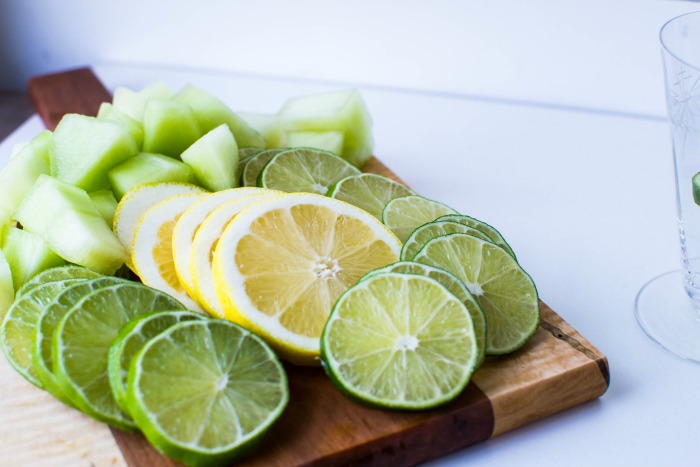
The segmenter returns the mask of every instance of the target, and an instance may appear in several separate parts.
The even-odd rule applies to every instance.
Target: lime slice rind
[[[257,186],[258,176],[268,162],[277,154],[287,150],[287,148],[271,148],[255,154],[243,164],[240,186],[251,187]]]
[[[288,384],[283,367],[272,350],[256,335],[230,322],[221,320],[185,321],[172,326],[147,342],[134,358],[130,367],[128,382],[128,396],[130,411],[149,441],[159,450],[169,456],[188,464],[223,464],[244,456],[259,443],[262,437],[283,412],[289,400]]]
[[[365,210],[380,220],[381,220],[383,209],[389,201],[396,198],[416,194],[411,189],[402,184],[387,177],[381,175],[369,173],[352,175],[342,179],[329,189],[326,195],[347,202]]]
[[[421,248],[430,240],[438,236],[453,233],[463,233],[475,236],[483,240],[492,241],[487,235],[478,230],[461,223],[452,221],[442,221],[436,220],[418,227],[412,232],[405,242],[401,252],[401,258],[404,262],[412,260]]]
[[[450,214],[440,217],[435,220],[442,221],[447,221],[458,222],[482,232],[490,238],[492,242],[501,247],[513,257],[517,259],[513,250],[499,231],[489,224],[483,221],[464,214]]]
[[[417,228],[422,225],[433,221],[442,216],[449,214],[457,214],[457,211],[450,207],[436,201],[417,195],[410,195],[393,199],[387,203],[383,210],[381,219],[384,224],[393,231],[402,242],[405,242],[411,233]]]
[[[48,282],[68,280],[71,279],[94,279],[102,275],[84,267],[75,265],[66,265],[45,270],[35,276],[23,285],[17,293],[17,299],[40,285]]]
[[[445,404],[457,397],[468,383],[477,364],[478,352],[472,320],[464,304],[436,280],[420,275],[389,272],[368,277],[346,291],[334,306],[321,338],[322,357],[325,370],[339,389],[353,399],[371,406],[397,410],[425,410]]]

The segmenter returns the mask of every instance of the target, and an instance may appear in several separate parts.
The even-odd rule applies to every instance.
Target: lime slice
[[[437,219],[437,220],[444,221],[458,222],[482,232],[490,238],[492,242],[501,247],[512,256],[517,259],[515,254],[512,249],[497,229],[482,221],[466,215],[460,214],[448,214]]]
[[[256,154],[243,164],[241,179],[241,186],[253,187],[257,186],[257,180],[260,173],[266,164],[277,154],[287,150],[286,148],[274,148],[262,151]]]
[[[402,242],[405,242],[408,237],[417,227],[437,219],[441,216],[448,214],[455,214],[458,212],[445,205],[433,200],[428,199],[418,195],[407,196],[396,198],[388,202],[384,208],[381,220],[389,229],[393,231]]]
[[[486,351],[488,355],[499,355],[509,353],[523,346],[535,332],[539,324],[540,312],[537,290],[531,278],[504,249],[491,243],[466,234],[455,233],[431,239],[419,252],[413,260],[451,271],[465,283],[484,311],[487,323],[487,342]]]
[[[434,279],[418,275],[389,272],[370,276],[349,289],[336,303],[322,334],[321,345],[324,368],[338,388],[352,398],[377,407],[408,410],[428,409],[448,402],[458,396],[467,384],[478,362],[478,350],[472,321],[465,304]]]
[[[161,310],[175,310],[184,308],[178,301],[164,293],[136,283],[124,283],[96,290],[85,296],[63,317],[54,333],[52,353],[55,373],[60,386],[76,407],[96,419],[125,430],[135,430],[134,422],[120,410],[112,394],[108,374],[108,349],[120,329],[132,318],[138,314]]]
[[[32,367],[38,379],[44,385],[44,389],[55,397],[68,405],[73,405],[68,396],[64,393],[59,384],[54,373],[54,367],[52,355],[52,345],[54,332],[60,321],[73,306],[87,294],[100,288],[127,282],[126,280],[110,276],[105,276],[94,279],[82,281],[72,284],[68,287],[61,290],[41,311],[37,320],[32,345]]]
[[[363,173],[364,174],[352,175],[337,182],[328,192],[328,196],[350,203],[365,210],[381,220],[382,212],[386,204],[393,199],[416,194],[404,185],[389,178],[377,174]]]
[[[17,293],[17,299],[35,288],[45,283],[56,281],[62,281],[72,279],[94,279],[102,275],[82,266],[72,265],[68,265],[48,269],[43,271],[24,284]]]
[[[147,342],[131,363],[128,380],[128,399],[130,412],[149,441],[160,451],[187,464],[205,465],[226,464],[250,451],[282,413],[290,398],[285,373],[277,357],[260,338],[235,324],[221,320],[201,320],[176,324]]]
[[[412,260],[416,253],[430,240],[438,236],[454,233],[462,233],[469,234],[486,241],[491,241],[490,238],[480,231],[457,222],[449,221],[433,221],[416,228],[410,235],[405,242],[401,252],[401,260]]]
[[[129,366],[133,358],[148,340],[173,325],[183,321],[205,319],[203,314],[187,311],[156,311],[156,312],[139,315],[135,317],[120,330],[109,348],[108,357],[108,373],[110,385],[117,404],[125,414],[129,414],[127,402],[127,381]]]
[[[70,280],[48,282],[33,289],[15,301],[8,311],[0,328],[0,344],[10,364],[28,381],[38,387],[43,388],[43,383],[38,379],[32,364],[33,338],[38,318],[43,310],[63,288],[82,279],[68,279]]]
[[[277,154],[268,162],[260,173],[258,179],[258,186],[288,192],[305,192],[326,195],[330,187],[347,176],[360,174],[359,170],[344,159],[330,152],[311,148],[295,148]]]
[[[361,280],[364,280],[378,274],[390,272],[413,274],[429,277],[437,281],[460,300],[464,303],[472,319],[477,347],[479,353],[477,361],[477,367],[481,365],[485,359],[487,325],[484,313],[480,306],[469,291],[464,282],[451,273],[439,268],[421,263],[409,261],[401,261],[367,273]]]
[[[261,148],[249,147],[245,148],[239,148],[238,151],[239,159],[239,163],[236,170],[236,175],[237,179],[240,182],[245,164],[252,159],[252,157],[261,152],[265,150]],[[244,186],[241,181],[238,186]]]

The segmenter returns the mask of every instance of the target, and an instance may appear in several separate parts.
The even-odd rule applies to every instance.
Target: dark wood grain
[[[412,465],[460,449],[602,395],[608,387],[609,375],[606,357],[545,304],[541,303],[542,325],[525,347],[507,357],[488,358],[461,396],[445,407],[422,413],[405,413],[376,410],[359,405],[344,397],[332,384],[320,368],[286,366],[290,384],[291,398],[288,408],[254,453],[243,461],[244,465],[263,466],[359,465]],[[90,70],[82,69],[32,79],[29,96],[49,128],[55,126],[62,115],[68,112],[94,113],[101,102],[109,99],[108,93]],[[126,462],[132,466],[171,466],[176,464],[157,453],[141,435],[112,431]],[[374,156],[363,169],[367,172],[378,173],[398,180],[395,174]]]

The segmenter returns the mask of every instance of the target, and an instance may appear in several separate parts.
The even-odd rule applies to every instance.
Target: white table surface
[[[187,69],[170,62],[158,67],[102,63],[94,68],[110,89],[120,84],[137,88],[157,78],[177,87],[190,81],[222,97],[236,110],[274,112],[286,98],[299,94],[354,85],[360,88],[374,119],[377,156],[418,192],[495,225],[504,234],[535,281],[542,299],[608,357],[611,374],[611,388],[598,399],[429,463],[436,466],[471,465],[489,466],[570,465],[697,465],[700,424],[700,365],[677,359],[654,345],[643,333],[634,319],[634,298],[641,287],[654,276],[679,267],[673,171],[668,128],[666,122],[657,31],[666,20],[682,12],[700,10],[700,5],[684,2],[533,2],[490,2],[477,16],[470,19],[488,45],[484,51],[465,50],[477,65],[469,82],[451,82],[449,64],[433,58],[423,76],[394,75],[384,66],[374,76],[368,69],[354,69],[345,80],[343,68],[305,76],[273,76],[264,70],[241,73],[196,63],[201,69]],[[0,145],[0,165],[4,163],[13,144],[33,137],[42,127],[35,116]],[[433,11],[424,20],[435,28],[440,25]],[[542,13],[552,11],[559,23]],[[500,52],[509,59],[498,65]],[[482,68],[495,63],[493,72]],[[415,46],[420,42],[401,36]],[[444,7],[460,9],[454,2]],[[517,21],[526,14],[528,23]]]

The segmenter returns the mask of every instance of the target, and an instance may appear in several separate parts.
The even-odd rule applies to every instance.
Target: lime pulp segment
[[[382,212],[382,221],[387,227],[393,231],[402,242],[405,242],[411,233],[418,227],[429,222],[431,222],[444,215],[458,213],[455,210],[439,202],[417,195],[410,195],[393,199],[387,203]]]
[[[244,163],[241,176],[241,181],[240,186],[255,187],[257,184],[258,176],[268,162],[277,154],[286,150],[286,148],[271,148],[257,153]]]
[[[480,231],[461,223],[452,221],[432,221],[417,228],[413,231],[405,242],[401,252],[401,259],[407,261],[412,260],[419,250],[431,239],[441,235],[446,235],[452,233],[466,233],[487,241],[491,241],[490,238]]]
[[[361,173],[363,174],[352,175],[338,181],[328,192],[328,196],[347,202],[363,209],[381,220],[382,212],[387,203],[393,199],[400,197],[414,195],[413,191],[404,185],[389,178],[381,175],[369,173]]]
[[[22,286],[22,287],[17,293],[17,298],[25,294],[44,283],[56,281],[62,281],[72,279],[93,279],[101,276],[102,275],[87,268],[76,265],[66,265],[45,270],[35,276]]]
[[[458,222],[482,232],[490,238],[492,242],[501,247],[512,256],[517,259],[515,253],[498,230],[492,226],[478,219],[462,214],[448,214],[437,219],[440,221],[445,221]]]

